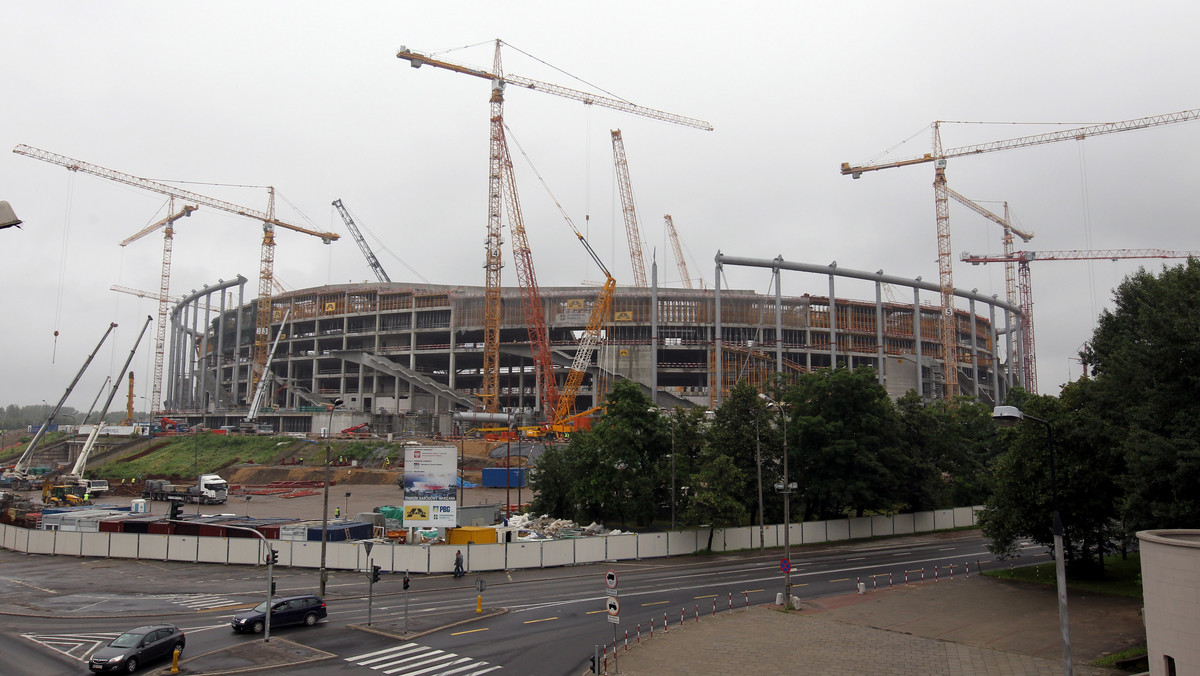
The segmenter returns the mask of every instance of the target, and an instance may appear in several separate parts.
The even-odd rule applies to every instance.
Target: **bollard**
[[[482,594],[477,595],[477,607],[476,612],[477,614],[482,613]]]
[[[179,674],[179,669],[178,664],[181,651],[180,648],[174,648],[172,655],[172,664],[170,674]]]
[[[964,564],[965,572],[965,577],[969,577],[970,574],[969,569],[969,562],[965,562]]]
[[[873,575],[871,576],[872,582],[872,591],[877,591],[877,575]]]
[[[686,611],[685,607],[681,607],[680,621],[679,625],[682,627],[684,623],[685,619],[685,613]]]
[[[607,674],[607,646],[605,643],[602,647],[602,670],[604,674]]]
[[[628,652],[628,631],[626,628],[624,635],[624,652]]]
[[[652,617],[650,620],[650,632],[649,637],[653,639],[653,630],[654,626],[653,619]]]
[[[890,589],[893,585],[893,574],[889,572],[888,576],[889,578],[889,587]]]
[[[936,584],[939,580],[939,567],[935,566],[934,571],[934,580]]]
[[[636,637],[635,644],[640,644],[640,623],[638,623],[636,627]]]
[[[925,579],[925,571],[923,567],[921,570],[921,582],[924,583]]]
[[[904,576],[904,586],[908,586],[909,581],[908,579],[908,575],[909,571],[905,569]]]
[[[733,601],[732,600],[732,594],[730,591],[729,596],[729,609],[731,612],[733,607],[732,605]],[[715,598],[714,600],[714,605],[715,603]]]
[[[745,600],[745,606],[747,610],[749,607],[749,602],[748,598],[749,596],[749,592],[743,592],[743,593]]]
[[[698,604],[696,604],[695,607],[695,619],[698,623],[699,619],[699,611]]]
[[[669,626],[668,622],[667,613],[665,612],[664,611],[663,626],[664,633],[669,631]]]
[[[714,618],[715,617],[717,602],[717,601],[714,597],[713,604],[712,614]]]
[[[950,578],[952,582],[954,578],[954,567],[955,567],[952,563],[949,567],[950,571]]]

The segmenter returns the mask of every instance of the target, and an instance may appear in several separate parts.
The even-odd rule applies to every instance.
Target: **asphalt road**
[[[779,549],[762,552],[692,556],[598,565],[488,573],[457,579],[447,575],[415,576],[406,604],[410,621],[431,624],[470,616],[477,602],[476,579],[485,580],[484,607],[508,609],[508,613],[409,639],[357,630],[368,617],[367,580],[363,574],[334,571],[327,587],[328,620],[313,628],[280,628],[272,633],[272,640],[298,642],[337,657],[272,673],[319,674],[415,673],[435,655],[450,653],[466,673],[581,674],[595,645],[647,633],[651,622],[662,632],[664,615],[670,626],[706,615],[746,605],[770,603],[783,588]],[[139,623],[172,622],[182,627],[189,638],[185,658],[234,645],[262,641],[264,637],[234,635],[227,625],[232,614],[265,598],[265,567],[256,567],[34,556],[0,550],[0,642],[6,674],[47,676],[87,672],[82,659],[103,640]],[[792,548],[792,585],[802,599],[849,593],[857,581],[902,584],[904,575],[963,574],[991,560],[977,531]],[[370,615],[375,629],[398,632],[403,630],[406,605],[399,575],[386,575],[372,593]],[[275,570],[278,594],[315,593],[319,582],[315,570],[282,568]],[[620,625],[610,624],[606,610],[605,573],[611,568],[617,575]],[[1041,561],[1043,552],[1035,549],[1026,559]]]

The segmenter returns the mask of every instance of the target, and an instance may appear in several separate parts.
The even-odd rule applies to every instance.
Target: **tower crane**
[[[712,131],[712,126],[706,122],[640,106],[618,99],[588,93],[503,72],[500,48],[502,41],[496,39],[492,70],[488,71],[433,58],[401,47],[397,54],[398,59],[407,60],[414,69],[426,65],[487,80],[491,83],[490,106],[490,134],[488,220],[485,261],[483,384],[481,397],[486,411],[497,411],[499,400],[499,338],[501,315],[501,229],[503,156],[504,128],[503,113],[504,91],[509,84],[525,89],[538,91],[578,101],[588,105],[596,105],[667,122]]]
[[[354,221],[340,199],[336,199],[331,203],[338,211],[347,227],[376,276],[380,282],[391,282],[390,278],[363,237]]]
[[[947,149],[943,149],[940,131],[941,121],[932,122],[933,151],[918,157],[876,164],[854,165],[842,163],[841,174],[857,179],[865,172],[934,162],[934,191],[938,246],[939,284],[941,291],[941,338],[945,375],[945,395],[947,399],[958,394],[958,347],[957,324],[953,304],[953,283],[948,202],[949,194],[945,171],[947,160],[954,158],[1070,140],[1082,140],[1087,137],[1154,127],[1200,119],[1200,109],[1192,109],[1179,112],[1088,126]]]
[[[611,131],[615,167],[623,214],[634,281],[634,286],[647,288],[648,284],[634,197],[621,131],[617,129]]]
[[[694,288],[682,250],[677,232],[673,223],[673,217],[669,214],[664,214],[664,222],[672,247],[679,273],[683,282],[688,289]]]
[[[1175,251],[1159,249],[1110,249],[1106,250],[1085,250],[1027,251],[1007,252],[1003,255],[973,255],[965,251],[960,259],[975,265],[990,263],[1014,263],[1018,266],[1020,308],[1022,313],[1022,341],[1026,346],[1024,368],[1028,392],[1036,392],[1037,384],[1036,356],[1034,342],[1033,305],[1029,263],[1035,260],[1055,260],[1059,261],[1082,260],[1173,259],[1200,257],[1200,251]]]
[[[165,339],[169,299],[170,271],[172,259],[174,229],[173,224],[179,219],[190,216],[198,207],[186,204],[181,211],[173,214],[174,196],[168,198],[168,216],[121,242],[122,248],[162,226],[164,233],[160,282],[155,340],[154,367],[152,385],[151,414],[161,410],[162,379],[165,350]]]
[[[20,144],[13,149],[14,153],[62,166],[72,171],[78,171],[186,201],[262,221],[263,235],[260,254],[260,268],[252,368],[252,382],[256,384],[263,375],[266,364],[272,314],[273,280],[275,242],[274,231],[278,227],[317,237],[327,244],[340,238],[336,233],[312,230],[276,219],[274,206],[275,192],[274,187],[268,187],[268,209],[263,212],[148,179],[138,177],[51,152]],[[146,234],[158,226],[150,226],[133,238]]]

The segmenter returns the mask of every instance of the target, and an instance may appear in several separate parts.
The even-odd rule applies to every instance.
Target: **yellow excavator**
[[[47,506],[71,506],[90,505],[91,501],[86,488],[78,485],[55,485],[48,480],[43,486],[42,497],[43,504]]]

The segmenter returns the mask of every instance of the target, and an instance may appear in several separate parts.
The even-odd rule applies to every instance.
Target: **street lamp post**
[[[768,408],[773,408],[779,412],[782,423],[783,439],[783,482],[775,485],[776,491],[784,496],[784,558],[787,562],[784,572],[784,607],[789,610],[793,609],[792,598],[792,585],[790,579],[790,497],[797,485],[789,481],[789,467],[787,447],[787,413],[785,409],[786,404],[775,401],[761,392],[758,396],[768,402]]]
[[[1046,426],[1050,461],[1050,471],[1052,495],[1052,525],[1062,648],[1063,673],[1067,676],[1073,675],[1072,652],[1070,638],[1068,606],[1063,540],[1064,530],[1058,500],[1055,449],[1052,426],[1048,421],[1022,412],[1017,406],[998,406],[993,409],[993,418],[996,423],[1003,426],[1012,426],[1026,419],[1040,423]]]
[[[673,420],[668,423],[668,429],[671,441],[671,465],[670,472],[671,476],[670,493],[670,512],[671,530],[677,529],[676,508],[676,478],[675,441]],[[667,412],[660,408],[650,408],[649,412],[660,414]]]
[[[325,452],[322,527],[320,559],[319,595],[324,598],[328,576],[326,565],[328,516],[329,508],[330,462],[331,445],[327,440]],[[341,398],[336,398],[328,405],[330,414],[327,432],[332,426],[333,411],[344,402]]]
[[[762,483],[762,469],[761,454],[760,431],[760,420],[759,411],[756,407],[755,414],[756,450],[757,484],[758,492],[760,551],[765,550],[764,515],[764,507]]]

